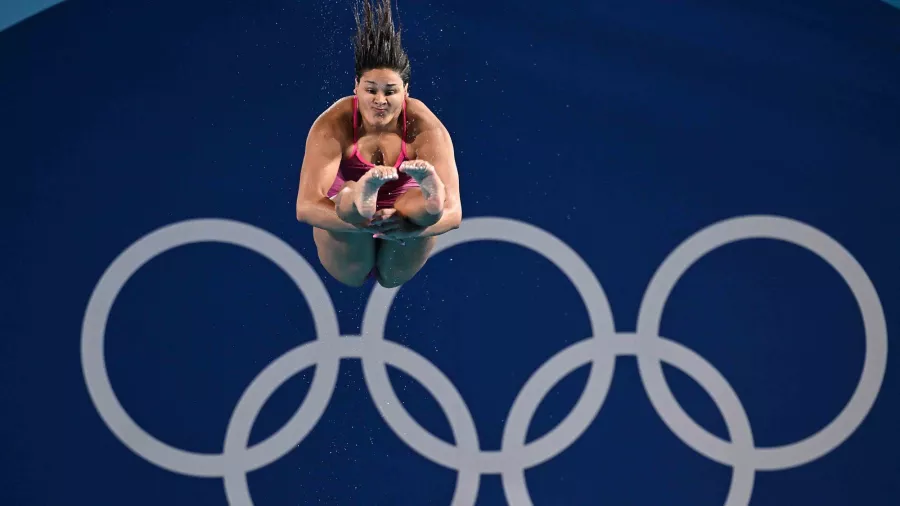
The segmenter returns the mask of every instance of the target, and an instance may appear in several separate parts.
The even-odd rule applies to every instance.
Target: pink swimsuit
[[[358,149],[357,136],[358,125],[357,121],[358,105],[358,98],[353,96],[353,153],[348,159],[342,159],[335,179],[327,194],[330,199],[339,192],[346,181],[357,181],[370,169],[375,166],[363,159]],[[387,182],[379,189],[376,205],[377,209],[393,207],[396,199],[411,188],[418,187],[418,183],[407,174],[399,173],[397,180]],[[404,99],[402,107],[403,126],[401,152],[393,167],[398,168],[404,161],[409,160],[406,150],[407,123],[406,112],[406,102]]]

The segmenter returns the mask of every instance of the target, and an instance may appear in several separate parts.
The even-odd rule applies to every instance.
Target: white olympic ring
[[[364,313],[361,336],[340,336],[335,310],[322,281],[304,258],[277,237],[247,224],[219,219],[193,220],[170,225],[146,235],[122,252],[105,271],[88,302],[83,324],[81,349],[84,378],[93,404],[113,434],[133,452],[163,469],[195,477],[222,477],[230,506],[252,506],[246,473],[273,463],[297,446],[320,420],[334,390],[341,359],[361,359],[366,383],[381,416],[398,437],[419,454],[459,473],[451,505],[475,505],[482,474],[500,474],[506,498],[513,505],[532,505],[523,472],[555,457],[577,440],[597,417],[611,384],[617,356],[634,355],[638,360],[640,375],[655,410],[673,433],[692,449],[713,460],[734,468],[725,506],[748,505],[757,470],[783,470],[819,459],[844,442],[862,423],[876,400],[886,370],[887,332],[884,313],[875,288],[862,267],[838,242],[806,224],[780,217],[752,216],[721,221],[700,231],[678,246],[662,263],[643,296],[636,333],[617,333],[606,295],[588,265],[563,242],[543,230],[522,222],[499,218],[468,218],[459,229],[439,237],[433,255],[458,244],[481,240],[504,241],[532,249],[554,263],[574,285],[588,310],[592,335],[558,352],[534,372],[512,403],[499,451],[481,451],[473,416],[452,382],[433,364],[410,349],[383,338],[387,317],[397,289],[375,288]],[[107,373],[104,354],[105,329],[110,310],[124,284],[142,265],[167,250],[197,242],[224,242],[257,251],[280,267],[297,285],[312,310],[316,338],[289,351],[267,366],[244,391],[228,424],[221,454],[201,454],[174,448],[149,435],[131,419],[115,395]],[[749,419],[732,387],[716,368],[685,346],[658,335],[664,305],[678,280],[699,259],[720,246],[748,238],[778,239],[804,247],[827,261],[848,284],[861,310],[866,338],[866,353],[860,381],[848,404],[830,424],[802,441],[774,448],[757,448],[754,443]],[[290,420],[272,436],[252,447],[248,446],[251,429],[265,402],[284,382],[312,365],[316,367],[310,391]],[[395,394],[387,375],[387,364],[399,368],[420,382],[437,401],[450,423],[456,447],[434,436],[411,417]],[[731,441],[724,441],[706,431],[686,414],[671,392],[662,373],[662,361],[679,368],[706,390],[723,415]],[[588,383],[573,409],[560,424],[539,439],[526,444],[526,433],[541,401],[558,382],[588,362],[592,365]]]

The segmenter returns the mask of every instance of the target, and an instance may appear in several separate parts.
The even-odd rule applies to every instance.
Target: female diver
[[[329,274],[345,285],[359,287],[371,277],[384,287],[397,287],[411,279],[423,266],[433,248],[436,236],[459,227],[462,217],[457,170],[451,137],[441,121],[420,101],[409,96],[410,61],[401,44],[401,32],[394,29],[389,0],[381,0],[378,9],[365,0],[362,16],[356,11],[355,76],[354,94],[337,101],[317,118],[309,131],[300,176],[296,210],[296,219],[311,226],[320,262]]]

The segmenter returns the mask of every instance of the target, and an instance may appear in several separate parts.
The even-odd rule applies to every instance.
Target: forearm
[[[430,237],[440,235],[458,228],[461,222],[461,210],[457,205],[452,208],[446,209],[442,214],[440,219],[435,223],[429,226],[421,227],[409,234],[410,237]]]
[[[318,200],[298,205],[297,208],[297,220],[314,227],[334,232],[362,232],[359,227],[343,220],[337,214],[334,202],[327,198],[323,198]]]

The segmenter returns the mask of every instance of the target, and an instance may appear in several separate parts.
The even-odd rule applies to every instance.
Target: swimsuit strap
[[[407,131],[407,118],[406,109],[407,101],[405,97],[402,104],[402,126],[401,149],[401,160],[407,157],[406,145]]]
[[[353,99],[353,150],[350,156],[352,157],[356,155],[358,151],[357,138],[357,123],[358,99],[354,94]]]
[[[402,122],[401,145],[401,152],[397,159],[394,167],[398,169],[407,158],[406,144],[407,126],[406,104],[406,100],[404,97],[402,104]]]
[[[355,144],[357,141],[357,129],[358,125],[357,124],[358,102],[358,99],[354,94],[353,101],[353,139]]]

